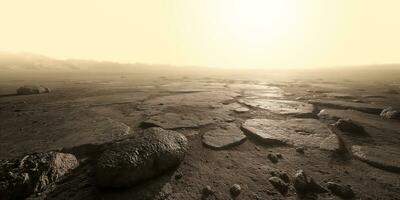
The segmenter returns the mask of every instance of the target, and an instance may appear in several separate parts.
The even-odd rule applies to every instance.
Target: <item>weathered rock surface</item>
[[[17,94],[22,95],[38,94],[45,93],[49,93],[50,91],[50,89],[41,85],[26,85],[17,89]]]
[[[186,114],[166,113],[162,113],[157,115],[152,116],[147,120],[142,123],[143,126],[151,126],[149,127],[156,126],[161,127],[165,129],[189,128],[193,128],[213,123],[213,119],[209,115],[191,114]]]
[[[49,188],[53,184],[61,179],[66,174],[80,165],[74,155],[55,152],[48,152],[46,153],[39,153],[27,155],[20,159],[6,160],[0,160],[0,199],[22,199],[36,193],[42,192]]]
[[[315,119],[294,119],[282,120],[260,119],[251,119],[245,121],[242,126],[242,129],[247,133],[258,138],[262,141],[266,143],[279,144],[286,144],[296,146],[302,146],[318,148],[322,147],[326,149],[332,149],[339,150],[339,142],[337,138],[329,129],[326,125],[322,123]]]
[[[202,140],[203,144],[212,148],[219,149],[223,149],[231,147],[239,144],[243,142],[246,138],[246,136],[235,123],[229,123],[228,124],[224,124],[217,128],[206,132],[203,136]]]
[[[310,104],[297,101],[283,100],[277,100],[257,99],[242,99],[238,101],[249,106],[264,109],[276,114],[289,115],[291,115],[299,117],[310,117],[314,116],[313,113],[314,107]]]
[[[342,198],[347,199],[353,198],[355,195],[351,187],[333,182],[327,182],[327,188],[334,194]]]
[[[310,100],[309,103],[319,106],[323,106],[331,108],[344,109],[351,109],[355,110],[372,114],[379,114],[383,110],[382,106],[375,105],[367,103],[361,103],[344,101],[336,100]]]
[[[352,146],[352,152],[354,157],[375,167],[385,170],[400,173],[400,148],[397,146],[363,146],[356,145]]]
[[[381,117],[387,119],[393,119],[400,120],[400,111],[396,110],[391,107],[387,107],[389,108],[385,108],[380,114]]]
[[[169,131],[159,128],[151,128],[145,130],[142,135],[114,144],[101,155],[97,162],[95,177],[97,185],[101,187],[119,188],[132,186],[142,181],[158,175],[180,164],[184,157],[187,150],[187,141],[186,137],[179,133],[174,131]]]

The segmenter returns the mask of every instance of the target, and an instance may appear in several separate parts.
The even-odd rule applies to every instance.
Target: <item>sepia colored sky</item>
[[[124,62],[137,62],[184,65],[196,65],[222,67],[308,67],[388,63],[400,63],[400,0],[394,0],[33,0],[0,0],[0,51],[37,53],[59,58],[75,58],[105,60]]]

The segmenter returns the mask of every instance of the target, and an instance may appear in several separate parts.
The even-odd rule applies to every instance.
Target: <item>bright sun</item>
[[[229,0],[221,4],[220,11],[221,27],[237,40],[250,44],[259,43],[275,43],[285,39],[292,32],[296,30],[300,20],[299,17],[299,4],[294,0]]]

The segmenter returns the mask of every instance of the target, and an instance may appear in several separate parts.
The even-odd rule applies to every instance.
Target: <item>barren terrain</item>
[[[387,119],[380,116],[381,111],[390,106],[396,109],[400,108],[400,91],[400,81],[366,81],[310,79],[295,78],[277,79],[173,77],[140,78],[128,75],[121,76],[97,77],[69,79],[65,77],[58,80],[21,80],[13,79],[0,81],[0,159],[12,159],[36,152],[57,151],[74,154],[79,162],[79,166],[45,191],[31,196],[31,199],[241,199],[307,199],[300,196],[292,184],[297,170],[302,170],[325,189],[329,181],[350,186],[355,195],[354,199],[400,199],[400,122],[395,119]],[[112,143],[138,134],[151,127],[158,127],[183,133],[188,140],[188,150],[182,164],[168,172],[132,187],[120,189],[107,189],[96,187],[93,173],[97,157]],[[30,95],[15,95],[16,88],[26,84],[41,84],[52,89],[50,93]],[[364,128],[365,134],[358,134],[341,130],[333,125],[339,119],[350,119]],[[288,192],[282,195],[269,181],[277,172],[289,175]],[[331,191],[327,191],[312,197],[320,199],[341,199]],[[233,184],[239,184],[242,190],[237,197],[231,196],[230,189]],[[213,190],[209,196],[203,192],[207,185]]]

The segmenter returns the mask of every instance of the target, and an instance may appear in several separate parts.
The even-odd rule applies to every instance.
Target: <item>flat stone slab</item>
[[[318,115],[319,118],[325,120],[330,120],[331,122],[335,122],[339,119],[349,119],[360,125],[364,128],[366,132],[374,142],[382,145],[395,145],[400,143],[400,123],[394,120],[390,120],[384,119],[377,115],[371,114],[366,113],[353,110],[324,109],[323,108]],[[390,138],[390,140],[387,139]]]
[[[166,113],[162,113],[157,115],[152,116],[147,120],[142,123],[143,126],[154,126],[161,127],[165,129],[190,128],[197,128],[203,125],[205,125],[213,123],[213,118],[207,115],[195,114],[188,114]]]
[[[244,94],[245,98],[283,98],[284,96],[284,91],[278,87],[272,86],[267,86],[263,88],[254,89],[250,89],[244,90]]]
[[[329,93],[325,94],[329,97],[332,97],[338,99],[355,99],[356,97],[350,94],[344,93]]]
[[[353,147],[352,145],[352,150],[353,156],[357,159],[367,163],[377,168],[393,172],[400,173],[400,149],[397,145],[397,147],[385,146],[364,146],[354,145]]]
[[[158,97],[144,101],[138,108],[142,110],[155,109],[163,109],[169,107],[180,107],[184,106],[203,107],[208,107],[215,106],[221,104],[226,101],[232,100],[240,94],[234,92],[228,91],[211,91],[209,92],[183,93]]]
[[[211,83],[198,81],[184,81],[180,82],[175,82],[167,84],[161,85],[160,88],[164,89],[164,90],[176,93],[184,93],[201,92],[224,89],[224,88],[226,84],[222,83],[214,83],[216,82]]]
[[[231,147],[237,145],[241,144],[246,138],[246,136],[235,123],[228,123],[228,124],[224,124],[221,126],[213,130],[206,132],[203,136],[202,140],[203,144],[209,147],[216,149],[223,149]]]
[[[234,111],[237,113],[244,113],[249,111],[249,109],[245,107],[238,107],[240,108],[236,108]]]
[[[338,151],[340,147],[339,140],[336,135],[332,133],[326,125],[319,121],[315,119],[294,119],[282,120],[260,119],[250,119],[243,122],[242,128],[245,132],[255,137],[268,144],[286,144],[294,146],[301,146],[319,148],[326,150]]]
[[[352,102],[337,100],[310,100],[309,103],[319,106],[323,106],[331,108],[344,109],[351,109],[355,110],[372,114],[380,114],[384,107],[367,103],[362,103]]]
[[[238,101],[246,105],[267,110],[273,113],[277,114],[288,115],[292,115],[300,117],[310,117],[314,115],[313,112],[314,108],[312,104],[304,103],[299,101],[281,100],[276,100],[256,99],[242,99]]]

